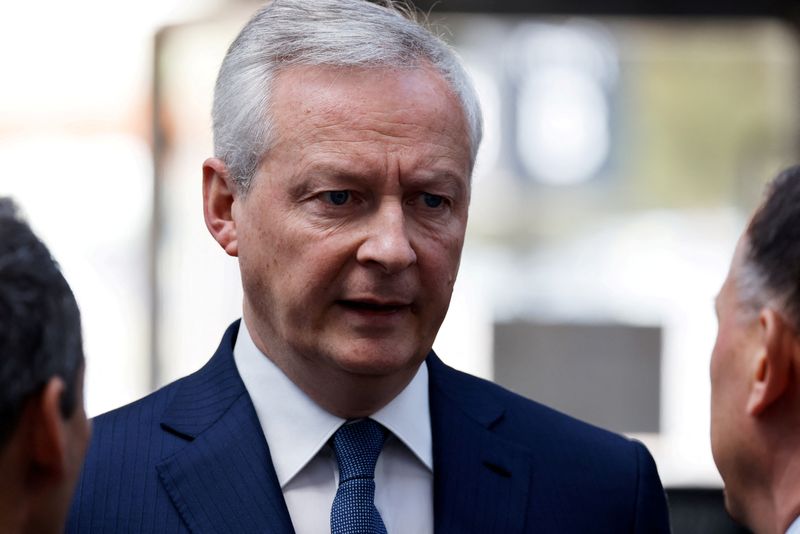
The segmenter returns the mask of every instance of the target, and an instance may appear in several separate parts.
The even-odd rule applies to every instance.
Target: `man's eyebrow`
[[[351,162],[340,164],[333,162],[319,162],[310,164],[304,169],[303,174],[312,179],[316,177],[334,178],[357,181],[373,179],[377,175],[384,175],[384,169],[372,169],[366,166],[355,165]],[[400,177],[402,182],[412,184],[444,183],[451,182],[460,187],[469,182],[469,177],[451,169],[430,169],[419,171],[413,171]]]
[[[306,169],[302,174],[296,177],[289,189],[291,196],[300,197],[320,188],[346,188],[359,186],[367,181],[369,175],[344,171],[340,168],[336,168],[325,166]]]
[[[322,177],[353,181],[359,181],[368,179],[372,176],[374,176],[374,172],[367,168],[354,165],[350,162],[345,164],[338,164],[334,162],[321,162],[314,163],[305,168],[304,174],[313,180],[313,179]]]
[[[468,186],[469,179],[455,172],[447,170],[435,170],[433,171],[424,173],[420,175],[411,175],[403,180],[404,184],[419,187],[423,187],[435,185],[445,187],[452,190],[456,194],[466,193]]]

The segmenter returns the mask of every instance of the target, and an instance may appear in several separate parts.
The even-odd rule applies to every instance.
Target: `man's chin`
[[[381,347],[371,351],[368,347],[357,350],[345,351],[338,355],[332,356],[335,365],[340,369],[351,375],[369,377],[390,377],[394,375],[405,375],[415,371],[424,360],[427,352],[422,354],[412,351],[393,350],[387,347]]]

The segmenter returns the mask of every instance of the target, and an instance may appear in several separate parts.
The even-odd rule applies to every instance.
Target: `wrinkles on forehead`
[[[413,156],[415,166],[447,166],[450,173],[462,175],[467,180],[471,169],[468,132],[460,105],[447,84],[438,73],[429,68],[407,69],[347,69],[327,67],[295,67],[283,71],[275,82],[274,93],[275,141],[269,157],[301,157],[309,160],[308,165],[319,155],[332,156],[378,158],[385,155]],[[391,80],[397,90],[389,94],[375,92],[373,82]],[[419,120],[423,116],[429,120]]]

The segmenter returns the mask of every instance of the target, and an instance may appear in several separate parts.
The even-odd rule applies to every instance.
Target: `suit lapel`
[[[293,528],[271,460],[269,451],[251,401],[233,361],[232,350],[238,327],[237,322],[228,329],[215,355],[204,368],[181,382],[162,420],[162,429],[187,440],[185,447],[156,466],[163,486],[189,529],[195,533],[245,533],[252,532],[290,534]]]
[[[430,373],[430,401],[434,465],[434,532],[500,532],[512,534],[523,531],[530,483],[530,452],[497,436],[491,429],[503,416],[504,408],[497,400],[485,394],[482,388],[474,388],[474,379],[467,380],[458,372],[445,365],[432,353],[427,360]]]
[[[215,355],[203,369],[181,381],[160,423],[164,430],[186,440],[186,446],[157,465],[160,480],[187,526],[194,533],[261,533],[294,534],[291,522],[257,416],[233,360],[232,351],[238,327],[237,322],[228,329]],[[502,404],[454,370],[446,366],[432,353],[427,360],[430,373],[430,400],[434,469],[434,524],[436,532],[502,532],[510,534],[523,532],[530,481],[530,452],[499,437],[490,428],[504,417]]]

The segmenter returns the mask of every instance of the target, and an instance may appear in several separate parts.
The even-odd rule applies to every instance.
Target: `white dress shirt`
[[[234,350],[234,360],[251,399],[269,447],[271,457],[296,534],[317,534],[330,531],[330,511],[338,484],[338,466],[328,441],[345,420],[329,413],[316,404],[301,390],[267,357],[256,347],[242,319]],[[388,533],[414,533],[427,534],[433,532],[433,475],[432,444],[428,397],[428,367],[423,364],[407,387],[386,406],[370,417],[391,431],[378,459],[375,472],[376,493],[375,504],[383,519]]]
[[[797,517],[789,527],[786,532],[786,534],[800,534],[800,517]]]

